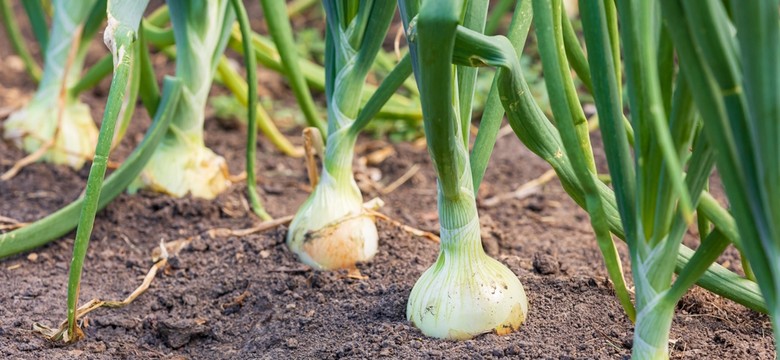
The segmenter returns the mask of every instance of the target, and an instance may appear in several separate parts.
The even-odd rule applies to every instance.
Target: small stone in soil
[[[536,272],[542,275],[550,275],[557,274],[560,270],[560,264],[554,256],[537,252],[533,258],[533,267]]]

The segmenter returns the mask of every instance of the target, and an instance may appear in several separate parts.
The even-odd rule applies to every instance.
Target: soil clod
[[[533,267],[536,272],[542,275],[553,275],[559,273],[560,269],[560,264],[558,260],[554,256],[547,254],[539,253],[535,253],[533,259]]]

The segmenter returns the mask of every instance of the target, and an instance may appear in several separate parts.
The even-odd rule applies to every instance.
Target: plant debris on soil
[[[178,199],[143,191],[135,195],[123,194],[98,214],[85,265],[80,299],[123,299],[139,285],[152,264],[152,251],[164,242],[192,237],[192,242],[160,271],[147,291],[123,309],[97,309],[84,319],[85,340],[66,346],[51,342],[31,330],[34,322],[56,325],[66,316],[66,289],[73,233],[42,248],[1,261],[0,270],[0,355],[5,358],[171,358],[238,359],[437,358],[458,359],[525,358],[627,358],[632,345],[632,327],[612,291],[586,213],[571,201],[555,179],[525,199],[505,199],[500,205],[480,209],[485,251],[507,265],[523,282],[531,306],[527,321],[518,332],[503,336],[489,334],[467,341],[445,341],[425,337],[405,319],[406,302],[413,284],[437,256],[438,244],[379,220],[380,248],[373,262],[359,265],[360,279],[344,271],[316,272],[298,262],[285,245],[285,226],[245,236],[211,237],[208,231],[216,228],[247,229],[259,222],[246,205],[244,184],[236,184],[214,201],[186,198]],[[775,350],[769,318],[696,287],[679,303],[671,332],[670,356],[675,359],[774,359]],[[426,149],[409,144],[392,144],[395,153],[370,170],[382,175],[378,185],[388,186],[418,164],[420,170],[390,193],[382,194],[366,185],[365,198],[381,197],[386,204],[380,211],[405,224],[426,231],[438,233],[435,178]],[[0,183],[0,215],[21,222],[32,222],[71,202],[83,191],[89,166],[78,171],[38,162],[23,169],[14,179]],[[293,214],[308,194],[304,160],[285,157],[261,137],[257,149],[259,185],[266,209],[276,218]],[[549,167],[529,151],[512,135],[499,139],[479,196],[480,200],[511,191],[544,173]],[[244,128],[207,118],[206,144],[227,159],[233,174],[243,171]],[[7,65],[10,46],[0,38],[0,91],[29,96],[35,88],[20,68]],[[140,106],[125,141],[112,155],[112,161],[121,161],[138,143],[150,120]],[[0,141],[0,173],[25,155],[7,141]],[[83,95],[97,120],[101,118],[107,83]],[[735,271],[741,271],[737,252],[732,247],[717,261]],[[625,245],[618,243],[625,266],[629,270]],[[289,90],[272,96],[293,102]],[[299,128],[287,132],[299,146]],[[688,236],[686,244],[696,246],[695,236]],[[358,146],[377,141],[363,137]]]

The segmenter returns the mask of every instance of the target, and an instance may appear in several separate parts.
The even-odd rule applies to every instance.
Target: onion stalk
[[[582,8],[594,92],[615,192],[601,182],[588,164],[590,152],[583,136],[576,128],[579,106],[576,102],[566,59],[561,1],[534,1],[537,37],[548,42],[540,48],[556,121],[555,125],[547,119],[531,95],[523,78],[512,46],[519,47],[514,40],[509,46],[501,37],[491,38],[462,27],[457,28],[452,62],[465,66],[498,66],[496,81],[511,126],[521,140],[533,151],[552,165],[566,190],[576,202],[588,210],[602,251],[614,248],[606,230],[627,241],[631,253],[637,303],[634,357],[640,358],[663,358],[668,356],[668,332],[677,302],[694,283],[760,311],[768,311],[755,283],[730,272],[714,262],[730,242],[739,248],[745,247],[731,216],[704,190],[716,153],[706,137],[701,137],[691,105],[691,90],[684,76],[676,78],[670,93],[668,112],[634,111],[631,123],[625,123],[620,102],[614,101],[621,90],[617,78],[619,62],[613,58],[617,33],[613,29],[615,12],[603,3],[595,2]],[[657,66],[660,71],[668,71],[668,67],[647,60],[653,50],[635,48],[646,31],[655,27],[640,23],[642,31],[630,26],[623,28],[628,32],[639,31],[630,35],[623,34],[625,45],[632,53],[625,58],[634,62],[627,75],[635,80],[629,82],[630,106],[637,108],[636,101],[645,101],[659,109],[665,109],[663,98],[647,79],[637,80],[637,76],[654,77],[653,72],[637,70]],[[689,223],[688,207],[696,207],[716,227],[710,232],[704,233],[701,246],[694,252],[680,243]],[[612,280],[623,279],[619,266],[613,272],[615,252],[604,252]],[[622,285],[615,281],[616,289],[628,314],[632,317],[633,305]],[[492,149],[491,145],[474,149],[483,159]],[[420,42],[419,30],[410,34],[412,43]],[[626,6],[621,8],[629,17],[638,10]],[[641,160],[633,160],[630,145]],[[521,17],[524,10],[520,7],[514,14]],[[409,0],[406,9],[413,8],[414,2]],[[441,167],[441,161],[436,159],[437,170]],[[672,271],[679,273],[673,282]],[[636,135],[635,141],[630,141],[631,133]],[[682,199],[688,193],[688,205]],[[667,118],[665,123],[654,117]]]
[[[463,126],[470,123],[471,109],[467,104],[474,95],[471,91],[458,91],[460,84],[466,85],[473,74],[452,66],[456,30],[464,12],[470,12],[464,1],[440,2],[429,1],[422,4],[414,0],[400,2],[417,81],[421,96],[427,143],[438,177],[438,199],[441,245],[437,260],[417,281],[410,294],[407,306],[407,319],[429,337],[463,340],[488,332],[504,334],[517,330],[527,317],[528,305],[524,288],[515,274],[503,264],[489,257],[482,247],[479,222],[466,138]]]
[[[326,61],[326,94],[328,109],[328,133],[320,180],[309,197],[297,212],[291,224],[287,237],[288,247],[306,264],[318,269],[331,269],[353,267],[356,263],[370,260],[376,253],[378,245],[378,235],[373,217],[364,212],[362,195],[354,179],[352,164],[355,143],[360,130],[370,119],[356,121],[360,116],[361,97],[367,75],[382,44],[395,11],[395,3],[391,1],[366,1],[359,4],[349,1],[334,0],[323,2],[327,12]]]

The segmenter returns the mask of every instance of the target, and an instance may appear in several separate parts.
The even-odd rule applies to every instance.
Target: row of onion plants
[[[301,157],[302,151],[289,143],[257,101],[257,63],[285,75],[309,127],[306,136],[322,145],[322,170],[312,174],[313,191],[297,212],[287,234],[287,246],[304,263],[320,271],[345,268],[373,259],[382,237],[355,181],[352,165],[357,138],[370,122],[380,118],[422,117],[429,151],[436,175],[441,242],[438,258],[416,283],[409,296],[406,318],[428,336],[463,340],[488,332],[505,334],[518,330],[530,311],[523,286],[514,272],[482,250],[477,196],[504,116],[521,143],[549,164],[572,199],[588,213],[616,298],[635,325],[633,354],[636,359],[668,359],[669,333],[677,302],[695,284],[757,311],[769,313],[777,331],[780,319],[780,202],[779,89],[780,23],[777,0],[736,1],[579,1],[582,38],[578,36],[562,0],[500,1],[490,15],[488,0],[323,1],[325,38],[324,67],[298,56],[285,2],[261,0],[271,39],[252,32],[241,0],[173,1],[144,18],[148,1],[113,0],[26,2],[24,7],[46,60],[40,70],[21,40],[7,0],[0,0],[5,28],[31,77],[41,82],[32,102],[5,121],[5,135],[38,159],[80,167],[86,158],[93,160],[84,196],[44,219],[0,236],[0,257],[35,248],[77,228],[68,294],[68,326],[56,335],[71,342],[81,336],[75,321],[80,277],[95,215],[122,191],[145,188],[175,196],[215,197],[232,182],[223,159],[203,145],[203,122],[211,82],[223,83],[247,109],[247,191],[255,214],[262,220],[270,219],[257,192],[254,164],[257,127],[285,154]],[[123,136],[138,97],[154,121],[137,149],[104,181],[110,151]],[[533,24],[553,118],[547,116],[529,89],[519,60]],[[366,81],[376,64],[387,60],[383,46],[398,12],[409,47],[377,84]],[[77,95],[111,73],[111,88],[99,133]],[[598,174],[588,120],[581,101],[583,92],[594,101],[609,174]],[[106,18],[105,40],[111,53],[81,76],[86,45]],[[470,140],[479,72],[493,77],[474,140]],[[150,47],[176,60],[176,75],[164,79],[160,90],[150,59]],[[745,277],[715,263],[729,244],[740,250]],[[730,208],[725,208],[708,190],[714,170],[723,181]],[[228,47],[243,56],[247,81],[230,66],[223,54]],[[627,280],[614,240],[627,243],[632,277]],[[695,251],[682,244],[683,236],[695,226],[701,243]],[[323,122],[311,90],[324,90],[327,113]],[[504,34],[497,35],[504,14],[512,18]],[[53,11],[51,31],[45,32],[47,8]],[[397,92],[405,87],[411,98]]]

